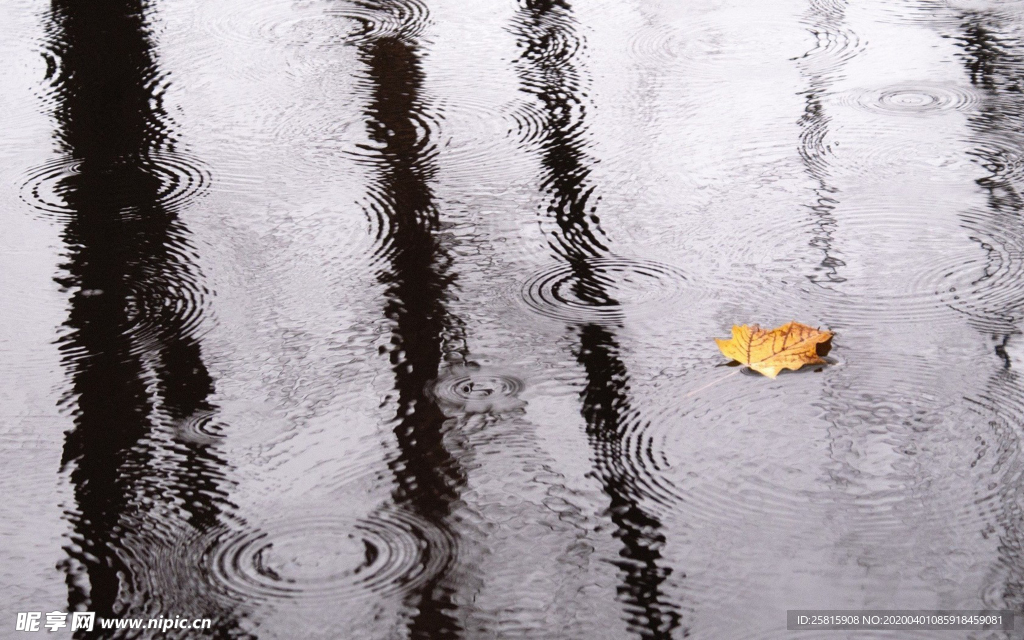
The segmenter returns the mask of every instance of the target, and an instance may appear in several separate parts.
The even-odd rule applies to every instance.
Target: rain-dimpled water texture
[[[1024,323],[1024,3],[1018,0],[581,1],[567,0],[14,0],[0,4],[0,103],[5,125],[0,131],[0,449],[5,459],[0,580],[11,626],[18,611],[95,611],[100,618],[209,617],[210,630],[168,630],[167,638],[654,639],[787,638],[786,609],[1014,609],[1024,607],[1022,456]],[[792,320],[836,332],[828,366],[767,378],[728,367],[712,341],[740,323],[776,326]],[[864,631],[857,638],[926,638],[931,632]],[[948,632],[949,637],[1012,638],[1014,634]],[[150,637],[97,630],[79,638]]]

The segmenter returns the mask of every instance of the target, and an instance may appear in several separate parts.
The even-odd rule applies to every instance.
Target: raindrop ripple
[[[663,303],[680,295],[690,284],[690,279],[676,267],[651,260],[614,257],[580,259],[574,264],[559,264],[540,271],[528,279],[521,288],[520,297],[527,308],[543,316],[574,323],[589,323],[616,322],[621,320],[626,310],[641,309]]]
[[[412,589],[442,572],[454,558],[456,545],[452,536],[440,528],[409,513],[387,511],[355,521],[329,517],[296,518],[274,522],[260,530],[219,532],[202,552],[201,564],[205,572],[234,597],[244,600],[276,600],[335,601],[373,594],[378,597],[406,589]]]

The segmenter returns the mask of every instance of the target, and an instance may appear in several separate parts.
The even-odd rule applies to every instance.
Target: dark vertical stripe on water
[[[394,324],[389,352],[398,396],[395,435],[400,451],[391,466],[396,478],[395,503],[450,533],[447,519],[465,481],[465,473],[443,442],[443,428],[446,417],[427,392],[428,385],[438,377],[444,353],[444,338],[458,323],[445,306],[455,279],[449,271],[450,258],[439,240],[440,221],[429,182],[434,173],[430,155],[430,135],[417,122],[423,108],[420,96],[424,80],[417,45],[401,34],[374,37],[361,46],[360,57],[367,67],[371,83],[371,101],[366,112],[371,139],[376,143],[376,194],[389,219],[385,250],[389,264],[379,277],[386,288],[384,315]],[[451,588],[443,571],[410,595],[410,638],[459,638],[461,629],[456,617]],[[398,11],[399,2],[384,2],[368,5],[380,11]],[[426,537],[424,564],[432,564],[431,554],[450,552],[430,547]],[[449,568],[454,558],[445,558],[442,565]]]
[[[1000,347],[1013,335],[1020,333],[1019,323],[1024,317],[1024,287],[1021,283],[1024,269],[1019,253],[1024,244],[1024,226],[1021,221],[1024,202],[1021,191],[1024,175],[1021,171],[1024,143],[1024,49],[1015,26],[1007,23],[1005,16],[996,13],[970,12],[963,16],[960,32],[951,34],[964,51],[960,56],[971,81],[981,97],[977,111],[967,119],[977,146],[970,153],[986,174],[974,180],[986,195],[987,205],[983,211],[961,213],[962,225],[985,254],[984,275],[970,284],[974,294],[969,302],[956,303],[953,307],[967,314],[975,327],[993,336],[996,352],[1006,361],[1006,351]]]
[[[561,231],[553,240],[552,247],[558,255],[580,261],[608,252],[604,237],[597,224],[593,185],[588,184],[590,170],[584,144],[586,106],[581,99],[581,81],[572,60],[580,51],[582,43],[572,27],[574,21],[569,4],[560,0],[526,0],[517,15],[514,29],[521,52],[518,65],[523,90],[539,99],[545,115],[544,135],[539,143],[544,169],[542,188],[551,196],[546,213],[552,217]]]
[[[962,41],[965,52],[964,58],[973,84],[984,93],[985,98],[981,104],[980,113],[970,118],[971,127],[976,131],[999,139],[1020,142],[1024,131],[1024,51],[1021,44],[1015,37],[1002,34],[998,19],[975,13],[964,20]],[[1019,215],[1024,208],[1024,199],[1021,194],[1021,175],[1007,171],[1006,157],[981,147],[975,153],[990,174],[977,179],[976,183],[985,191],[992,216],[1011,224],[1011,228],[1020,231]]]
[[[160,198],[169,191],[154,152],[173,152],[173,143],[160,111],[159,76],[146,26],[144,3],[139,0],[53,0],[50,19],[50,47],[58,61],[55,98],[56,136],[76,170],[61,179],[59,186],[65,205],[62,236],[68,250],[59,282],[73,291],[61,346],[62,360],[72,382],[65,401],[74,414],[74,428],[66,437],[62,464],[69,466],[76,506],[68,510],[74,532],[68,551],[69,609],[93,611],[104,618],[138,615],[140,606],[150,613],[169,594],[145,592],[146,576],[124,558],[151,558],[152,548],[125,549],[124,532],[139,532],[147,522],[158,530],[173,528],[165,521],[171,513],[199,531],[214,526],[225,498],[224,463],[207,444],[177,443],[172,451],[153,436],[160,419],[181,420],[212,410],[213,383],[194,333],[201,288],[189,256],[188,230]],[[215,635],[228,636],[235,623],[221,619]],[[195,593],[183,593],[178,602],[194,602]],[[195,612],[210,612],[209,604],[197,603]],[[193,611],[158,611],[172,616]]]
[[[801,58],[803,70],[809,86],[804,92],[805,110],[799,121],[800,129],[800,154],[807,174],[815,181],[814,202],[810,208],[816,218],[811,246],[821,252],[822,258],[814,274],[808,276],[811,281],[825,286],[845,282],[846,278],[840,275],[840,269],[845,266],[834,246],[838,222],[835,215],[835,210],[839,203],[839,190],[831,182],[830,168],[831,152],[826,143],[830,132],[831,119],[825,111],[823,97],[830,92],[834,73],[827,68],[819,69],[822,65],[814,60],[821,55],[820,47],[816,48]],[[843,14],[845,7],[838,6],[826,8],[815,6],[810,12],[808,21],[811,32],[821,40],[824,34],[842,33]]]
[[[985,604],[1020,611],[1024,604],[1024,490],[1020,487],[1024,474],[1019,457],[1024,439],[1020,426],[1024,420],[1024,386],[1016,369],[1023,363],[1012,361],[1007,345],[1021,340],[1020,322],[1024,317],[1024,253],[1024,227],[1022,223],[1024,175],[1020,169],[1024,146],[1024,45],[1015,19],[1008,21],[1005,15],[980,11],[963,14],[960,32],[951,34],[963,50],[961,57],[972,84],[983,96],[977,113],[968,119],[978,145],[971,152],[986,174],[975,180],[986,196],[985,211],[961,215],[962,225],[985,254],[983,275],[971,284],[987,294],[973,297],[981,303],[962,307],[979,330],[989,335],[1001,366],[989,378],[985,392],[978,398],[966,398],[984,409],[998,459],[997,468],[1004,467],[998,486],[994,521],[983,532],[983,536],[998,535],[998,558],[985,591]]]
[[[617,529],[615,535],[623,545],[617,565],[623,573],[623,582],[618,588],[619,598],[626,604],[629,625],[641,638],[670,639],[682,623],[678,607],[663,594],[663,584],[672,574],[672,568],[665,565],[660,551],[667,541],[661,530],[661,522],[641,506],[638,496],[633,494],[628,469],[624,469],[623,425],[633,410],[628,392],[629,374],[619,355],[619,346],[612,332],[599,325],[590,324],[580,327],[576,356],[586,373],[586,383],[582,396],[582,411],[604,489],[610,500],[609,514]]]
[[[556,255],[571,267],[574,294],[587,305],[598,307],[618,306],[592,267],[594,259],[609,255],[605,237],[598,224],[595,193],[585,139],[586,127],[582,80],[573,60],[582,50],[582,42],[574,27],[575,19],[568,3],[557,0],[524,0],[513,27],[521,53],[517,64],[523,91],[538,99],[545,115],[544,135],[538,143],[542,170],[541,187],[547,195],[544,215],[556,224],[550,243]],[[624,468],[624,429],[627,418],[635,413],[628,391],[629,377],[613,329],[592,322],[577,327],[578,339],[574,354],[586,373],[581,409],[602,486],[610,501],[609,513],[622,547],[617,565],[623,574],[617,595],[625,607],[628,626],[642,638],[669,639],[682,624],[678,606],[667,599],[662,589],[673,570],[664,563],[660,550],[666,542],[659,520],[640,505],[640,497],[632,492],[629,469]]]

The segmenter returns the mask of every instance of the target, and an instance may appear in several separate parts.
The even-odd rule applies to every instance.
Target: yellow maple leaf
[[[796,370],[807,364],[822,364],[827,362],[821,356],[826,355],[831,347],[832,331],[824,331],[793,321],[772,330],[766,330],[757,325],[750,326],[744,325],[732,327],[732,339],[714,339],[724,355],[773,379],[784,369]]]

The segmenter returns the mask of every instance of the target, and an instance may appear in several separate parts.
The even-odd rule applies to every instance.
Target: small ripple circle
[[[464,366],[453,369],[432,384],[429,391],[442,407],[458,413],[497,413],[514,410],[522,407],[525,403],[517,398],[526,386],[522,379],[510,373],[487,367],[478,367]]]

